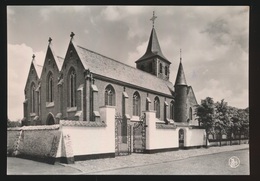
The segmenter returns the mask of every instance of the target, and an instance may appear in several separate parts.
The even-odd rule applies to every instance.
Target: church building
[[[181,59],[178,67],[176,79],[174,83],[170,82],[169,79],[172,75],[170,68],[172,60],[165,57],[161,49],[154,25],[153,25],[147,47],[146,51],[142,57],[135,61],[137,67],[133,67],[95,52],[76,44],[74,40],[75,33],[71,32],[71,38],[64,58],[55,55],[52,45],[53,41],[50,37],[43,66],[37,64],[35,55],[33,55],[30,69],[24,91],[25,99],[23,107],[24,111],[23,125],[46,125],[59,124],[59,120],[67,120],[97,122],[100,121],[99,107],[106,105],[115,107],[116,114],[123,116],[126,125],[132,122],[139,121],[143,111],[155,110],[157,121],[166,124],[172,123],[198,126],[194,113],[197,102],[192,87],[188,85],[185,76],[183,65]],[[155,16],[152,17],[154,23]]]

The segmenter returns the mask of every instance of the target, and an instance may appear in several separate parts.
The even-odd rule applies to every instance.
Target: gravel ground
[[[67,167],[71,167],[81,171],[84,173],[89,174],[93,172],[97,172],[101,171],[110,170],[121,168],[133,167],[152,164],[165,162],[169,162],[174,160],[178,160],[186,158],[192,157],[217,153],[236,150],[245,149],[249,148],[249,144],[244,144],[240,145],[236,145],[219,147],[213,147],[196,149],[184,150],[166,152],[153,154],[140,154],[132,153],[131,155],[125,156],[120,156],[113,158],[97,159],[82,161],[78,161],[74,163],[76,164],[61,164]]]

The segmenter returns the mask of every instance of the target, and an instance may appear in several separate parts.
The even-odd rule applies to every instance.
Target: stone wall
[[[59,129],[59,125],[54,125],[50,126],[26,126],[18,128],[9,128],[8,131],[7,138],[8,138],[7,142],[8,144],[7,149],[9,157],[10,155],[14,156],[34,159],[39,160],[50,163],[54,163],[55,161],[56,156],[60,139],[61,133]]]

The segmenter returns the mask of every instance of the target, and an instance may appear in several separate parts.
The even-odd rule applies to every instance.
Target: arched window
[[[162,73],[162,64],[161,62],[159,66],[160,70],[160,73]]]
[[[152,72],[153,72],[153,65],[152,61],[149,65],[149,71]]]
[[[169,67],[165,66],[165,74],[167,77],[168,73],[168,68]]]
[[[136,116],[140,116],[141,111],[140,108],[141,107],[140,104],[141,106],[140,102],[141,104],[140,97],[140,96],[138,92],[136,91],[133,95],[133,115]]]
[[[192,108],[190,106],[189,113],[189,120],[192,120]]]
[[[170,106],[170,119],[174,120],[174,101],[171,101]]]
[[[158,97],[155,97],[154,102],[154,108],[156,112],[156,118],[160,118],[160,101]]]
[[[70,68],[72,69],[69,72],[68,81],[69,99],[69,107],[76,107],[76,74],[74,68]]]
[[[48,74],[47,83],[47,102],[53,102],[53,76],[51,72]]]
[[[31,88],[31,112],[34,113],[35,113],[35,85],[36,84],[32,83]]]
[[[115,106],[115,92],[114,88],[110,85],[108,85],[105,90],[105,105],[114,106]]]

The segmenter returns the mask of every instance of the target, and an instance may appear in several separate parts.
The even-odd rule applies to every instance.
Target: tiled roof
[[[150,58],[155,56],[159,56],[165,60],[169,63],[171,63],[162,53],[158,39],[156,33],[155,29],[153,28],[151,32],[150,38],[148,44],[147,49],[145,53],[141,58],[136,61],[137,62],[144,60],[148,58]]]
[[[169,81],[166,81],[155,76],[140,70],[133,67],[107,57],[92,51],[77,45],[72,41],[73,44],[80,58],[85,69],[89,69],[93,73],[106,77],[116,80],[131,84],[143,88],[155,91],[164,94],[172,96],[172,93],[174,90],[173,84]]]

